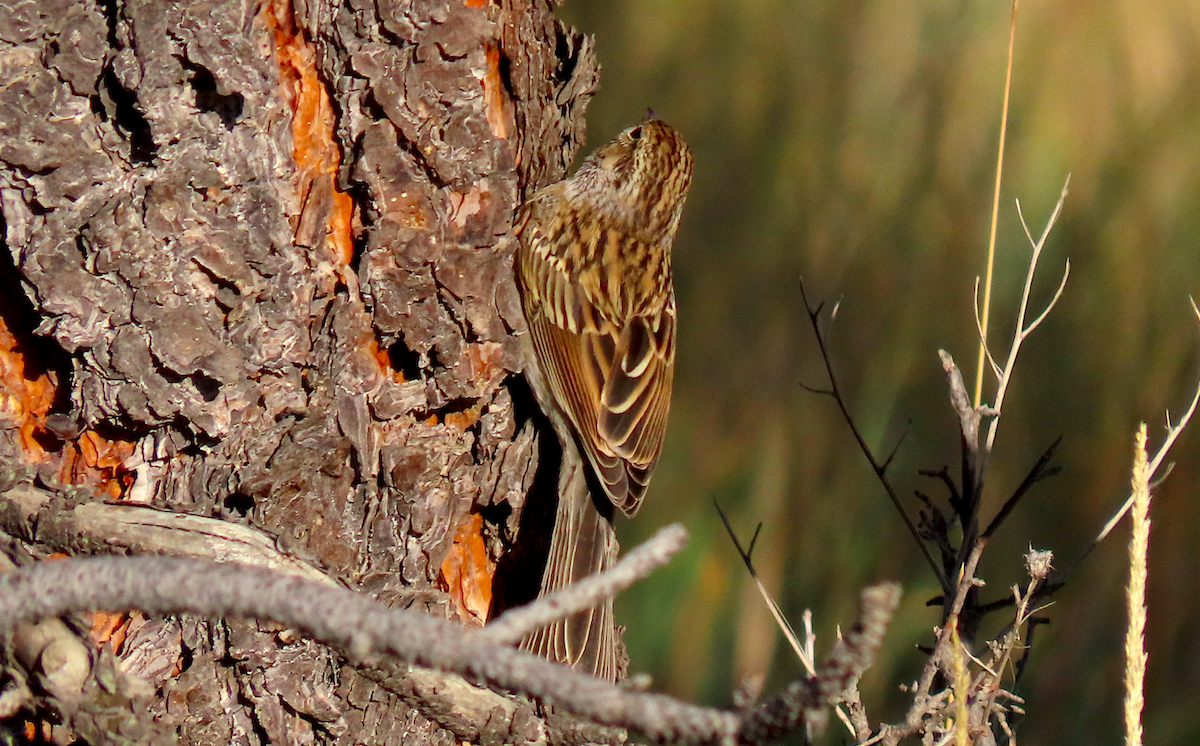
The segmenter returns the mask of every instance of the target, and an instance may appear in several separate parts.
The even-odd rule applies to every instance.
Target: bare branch
[[[949,385],[951,403],[959,418],[961,434],[973,455],[977,451],[978,433],[983,409],[972,406],[961,372],[950,354],[944,350],[939,349],[938,354]]]
[[[1198,383],[1192,399],[1188,407],[1176,424],[1169,427],[1163,443],[1148,464],[1148,473],[1153,477],[1161,466],[1163,461],[1181,432],[1185,429],[1200,403],[1200,383]],[[1131,495],[1122,506],[1103,527],[1091,545],[1080,557],[1076,564],[1089,554],[1095,546],[1102,542],[1130,509],[1135,497]],[[1200,323],[1200,309],[1193,298],[1189,298],[1194,314]],[[1168,412],[1168,423],[1170,418]]]
[[[498,644],[514,644],[527,634],[557,620],[593,607],[647,576],[663,565],[686,544],[687,532],[681,524],[673,524],[658,531],[653,537],[631,551],[610,569],[593,575],[524,606],[511,609],[484,628],[480,634],[486,639]]]
[[[823,332],[819,321],[820,317],[821,305],[814,306],[810,304],[802,277],[800,283],[801,295],[819,346],[830,383],[829,393],[835,400],[852,434],[910,533],[943,588],[948,591],[950,586],[943,570],[933,557],[887,476],[885,465],[880,463],[863,437],[842,396],[833,367],[827,338]]]
[[[753,548],[763,524],[757,526],[749,548],[744,550],[727,516],[718,503],[714,501],[714,505],[749,574],[755,583],[760,595],[779,629],[810,676],[816,676],[815,657],[815,636],[812,629],[812,615],[810,610],[804,610],[805,641],[801,643],[791,624],[758,575],[752,560]],[[856,733],[855,726],[839,705],[835,705],[835,714],[853,737]]]
[[[730,738],[740,727],[740,719],[731,713],[689,705],[665,696],[628,691],[521,651],[497,645],[481,633],[422,613],[389,608],[363,594],[245,566],[161,557],[94,557],[42,563],[0,577],[0,629],[7,630],[22,622],[97,608],[116,609],[137,608],[152,614],[194,613],[209,617],[241,616],[270,619],[294,627],[358,660],[386,653],[418,666],[458,672],[469,681],[523,693],[605,725],[634,728],[658,740],[712,741]]]
[[[1069,259],[1065,261],[1064,273],[1056,290],[1051,299],[1041,313],[1026,327],[1026,335],[1033,332],[1044,320],[1056,305],[1065,289],[1069,277],[1070,267]]]
[[[743,718],[729,711],[693,706],[665,696],[627,690],[497,643],[486,634],[420,613],[390,608],[362,594],[312,581],[241,565],[162,557],[94,557],[40,563],[0,576],[0,631],[8,632],[20,624],[69,613],[95,609],[138,609],[151,614],[191,613],[220,618],[237,616],[270,619],[297,629],[357,660],[383,655],[426,668],[457,672],[467,679],[497,689],[519,692],[602,725],[636,729],[657,742],[726,742],[760,743],[804,722],[805,713],[825,706],[842,691],[849,676],[857,675],[870,664],[899,595],[897,586],[878,586],[864,591],[858,625],[821,668],[818,678],[794,683],[780,696]]]
[[[801,388],[810,393],[829,396],[835,396],[835,392],[830,389],[821,389],[810,386],[802,382],[799,383]]]
[[[897,440],[895,444],[882,465],[882,468],[886,471],[890,466],[895,457],[898,453],[902,445],[912,430],[913,421],[910,416],[906,422],[906,427],[904,431]]]
[[[1061,470],[1056,466],[1051,466],[1050,462],[1062,441],[1062,435],[1050,445],[1027,475],[1023,481],[1000,509],[982,534],[982,538],[989,538],[1016,506],[1021,499],[1034,484],[1057,473]]]
[[[974,317],[977,333],[980,343],[990,367],[994,375],[999,378],[1002,372],[1000,367],[991,352],[990,347],[986,342],[985,333],[982,319],[980,315],[979,297],[980,279],[977,275],[975,281],[973,297]]]
[[[810,676],[816,676],[815,658],[807,647],[800,642],[792,626],[759,577],[752,561],[751,553],[758,534],[757,528],[749,550],[744,550],[727,516],[720,506],[714,501],[715,507],[749,574],[756,584],[759,593],[775,621],[777,626],[783,633],[786,639]]]
[[[822,707],[838,698],[851,682],[859,677],[873,661],[893,612],[899,603],[900,589],[897,584],[885,583],[864,590],[860,596],[858,619],[820,668],[816,678],[794,682],[777,697],[756,709],[746,720],[739,733],[738,741],[745,743],[760,743],[771,742],[794,730],[804,722],[807,713]]]
[[[1030,259],[1019,305],[1013,338],[1006,361],[998,378],[996,395],[992,407],[998,412],[1002,410],[1003,402],[1012,378],[1016,360],[1023,342],[1044,319],[1061,297],[1069,274],[1069,261],[1055,294],[1041,313],[1027,326],[1025,322],[1028,311],[1033,282],[1039,260],[1049,234],[1060,216],[1069,191],[1070,175],[1065,181],[1058,200],[1039,238],[1035,242],[1017,202],[1017,207],[1021,222],[1033,250]],[[990,422],[984,447],[985,457],[993,448],[999,422],[997,417]]]
[[[982,539],[975,543],[969,556],[962,569],[953,602],[948,611],[951,616],[958,616],[961,612],[969,590],[978,585],[974,575],[983,550],[986,545],[986,541]]]

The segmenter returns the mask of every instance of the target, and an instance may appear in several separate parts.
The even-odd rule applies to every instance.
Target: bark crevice
[[[251,533],[262,552],[399,605],[450,618],[487,612],[487,602],[448,588],[443,569],[477,541],[493,564],[517,539],[526,495],[535,477],[540,436],[515,383],[524,364],[514,333],[524,327],[511,271],[511,222],[522,194],[563,176],[583,136],[583,113],[599,72],[588,39],[560,25],[547,2],[427,2],[141,3],[52,0],[0,8],[0,170],[4,239],[12,264],[0,281],[25,300],[3,308],[0,367],[14,404],[0,413],[0,518],[10,559],[42,558],[55,551],[113,553],[218,551],[208,520]],[[182,619],[124,619],[122,643],[101,645],[129,677],[156,692],[145,712],[184,743],[445,742],[464,737],[394,690],[348,665],[324,648],[255,622]],[[34,697],[18,711],[27,715],[53,702]],[[71,633],[98,651],[81,626]],[[171,515],[181,526],[148,520]]]

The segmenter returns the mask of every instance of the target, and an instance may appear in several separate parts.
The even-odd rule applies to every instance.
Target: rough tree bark
[[[0,490],[0,560],[10,567],[61,553],[166,553],[251,562],[349,585],[389,602],[477,624],[488,614],[496,562],[505,570],[505,603],[532,595],[525,557],[510,550],[523,522],[545,520],[545,510],[521,512],[537,475],[539,440],[514,332],[523,326],[511,271],[511,219],[524,193],[563,176],[583,136],[583,113],[599,74],[589,40],[555,21],[548,0],[201,0],[11,0],[0,5],[0,190],[6,251],[0,252]],[[423,672],[358,668],[288,630],[249,620],[154,619],[134,613],[46,623],[13,637],[4,650],[0,712],[7,737],[46,736],[57,742],[142,742],[175,736],[185,744],[522,742],[543,739],[545,724],[526,706]]]

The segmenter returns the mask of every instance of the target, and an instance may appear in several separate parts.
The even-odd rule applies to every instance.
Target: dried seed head
[[[1035,550],[1031,549],[1025,556],[1025,560],[1027,571],[1032,579],[1038,581],[1044,580],[1052,568],[1053,553],[1048,550]]]

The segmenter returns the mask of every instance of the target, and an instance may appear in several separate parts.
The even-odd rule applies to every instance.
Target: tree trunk
[[[534,417],[514,331],[524,328],[512,274],[511,218],[525,193],[564,176],[583,135],[583,114],[599,73],[588,39],[559,24],[547,0],[314,0],[310,2],[17,0],[0,9],[0,195],[7,251],[1,252],[0,413],[0,539],[11,566],[62,553],[164,553],[250,562],[348,585],[393,604],[482,625],[492,603],[511,603],[536,593],[537,524],[548,509],[522,511],[537,475],[539,444],[558,447]],[[55,742],[141,742],[175,735],[186,744],[435,743],[538,740],[543,725],[527,706],[422,673],[355,666],[287,629],[257,621],[97,614],[90,620],[45,623],[9,644],[0,713],[9,734],[48,733]],[[51,641],[70,656],[83,639],[85,673],[52,667]],[[502,600],[490,591],[497,561],[505,568]]]

